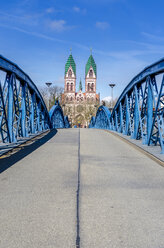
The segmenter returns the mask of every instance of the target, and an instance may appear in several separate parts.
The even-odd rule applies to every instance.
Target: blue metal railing
[[[111,114],[110,114],[103,110],[106,109],[102,106],[98,109],[97,114],[95,120],[91,122],[90,127],[101,128],[113,130],[130,136],[134,139],[142,139],[142,144],[153,145],[160,145],[161,147],[162,153],[164,153],[164,59],[161,60],[147,67],[140,73],[135,77],[131,81],[124,90],[120,96]]]
[[[6,142],[16,142],[19,137],[27,137],[31,134],[34,134],[50,128],[58,128],[57,122],[58,124],[60,121],[60,127],[62,126],[64,129],[69,122],[65,126],[65,121],[61,107],[60,107],[58,103],[56,107],[55,105],[52,112],[50,117],[44,101],[39,91],[34,83],[27,74],[14,63],[0,55],[0,76],[2,73],[5,79],[1,82],[0,80],[0,140],[5,143]]]

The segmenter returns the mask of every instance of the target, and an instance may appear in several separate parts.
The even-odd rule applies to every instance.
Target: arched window
[[[88,91],[90,91],[90,83],[88,83]]]
[[[70,69],[68,73],[68,77],[71,78],[72,76],[72,70]]]
[[[94,91],[94,83],[92,83],[91,86],[91,91]]]
[[[71,83],[71,91],[73,91],[73,83]]]
[[[74,98],[70,97],[70,101],[74,100],[72,99]]]
[[[91,68],[89,72],[89,77],[93,77],[93,70]]]
[[[69,83],[67,83],[67,91],[69,91]]]
[[[66,102],[68,102],[68,95],[66,98]]]
[[[89,103],[90,98],[88,96],[87,101]]]
[[[92,96],[91,101],[94,102],[94,98]]]
[[[77,97],[77,101],[79,101],[79,97]]]

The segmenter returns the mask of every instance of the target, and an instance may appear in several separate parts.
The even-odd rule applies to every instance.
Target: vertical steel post
[[[45,110],[42,110],[42,130],[46,129],[45,128]]]
[[[120,123],[119,132],[122,133],[123,127],[123,115],[122,108],[122,104],[120,101],[120,107],[119,105],[120,111],[119,110],[120,116]]]
[[[7,110],[8,118],[8,125],[9,131],[10,141],[13,142],[15,141],[14,137],[13,126],[13,106],[14,108],[13,103],[14,103],[13,92],[13,73],[12,75],[11,73],[10,78],[8,82],[8,112]]]
[[[40,117],[41,112],[41,105],[40,100],[37,104],[37,121],[38,131],[41,131],[41,124],[40,122],[41,116]]]
[[[35,98],[35,94],[36,93],[32,92],[31,97],[31,106],[30,113],[31,111],[30,115],[31,127],[31,132],[34,133],[35,133],[34,120],[34,110]]]
[[[130,109],[129,103],[129,99],[127,93],[126,95],[126,117],[125,130],[125,134],[128,135],[129,134],[129,130],[130,118],[130,112],[129,107]]]
[[[22,136],[25,137],[26,137],[26,83],[23,83],[22,86],[22,94],[21,109],[21,124]]]
[[[133,92],[131,93],[130,100],[130,134],[132,139],[134,139],[134,135],[135,123],[135,90],[133,87]]]
[[[133,138],[136,139],[137,139],[137,135],[139,124],[139,96],[137,87],[135,84],[134,89],[135,99],[134,114],[134,118],[133,116],[134,120],[134,127]]]
[[[150,83],[151,85],[151,81],[149,81],[148,85],[148,89],[147,104],[147,124],[146,122],[147,128],[147,135],[146,144],[148,144],[148,140],[150,139],[151,130],[153,121],[153,96],[151,87]]]
[[[118,120],[117,111],[115,111],[115,123],[116,131],[118,131]]]
[[[142,138],[142,144],[146,144],[148,143],[147,132],[147,109],[148,93],[148,87],[149,81],[148,83],[149,79],[147,78],[146,77],[145,87],[143,96],[142,101],[142,105],[140,113],[140,130],[138,130],[138,139]]]

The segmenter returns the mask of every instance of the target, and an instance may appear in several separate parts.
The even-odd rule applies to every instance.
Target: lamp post
[[[113,108],[113,89],[116,84],[112,83],[109,84],[109,85],[111,88],[111,111]]]
[[[50,94],[49,89],[52,84],[51,82],[47,82],[45,83],[48,88],[48,110],[49,112],[50,102],[49,104],[50,98]]]

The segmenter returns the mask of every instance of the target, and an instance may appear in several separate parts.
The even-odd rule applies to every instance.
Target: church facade
[[[96,115],[96,112],[99,106],[100,100],[100,96],[96,92],[97,69],[97,67],[93,57],[92,54],[90,56],[87,62],[85,69],[85,92],[83,92],[81,79],[79,85],[79,89],[76,93],[76,65],[72,55],[71,53],[65,65],[65,75],[64,80],[65,78],[64,92],[62,95],[61,103],[64,113],[64,115],[67,115],[71,124],[71,126],[75,126],[87,127],[89,124],[91,117]]]

